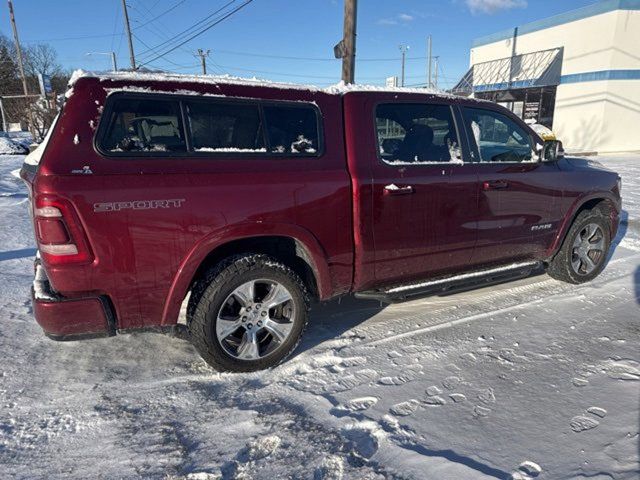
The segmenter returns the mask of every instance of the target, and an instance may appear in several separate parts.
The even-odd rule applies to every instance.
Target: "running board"
[[[423,282],[384,289],[359,292],[355,293],[355,298],[377,300],[387,303],[394,303],[404,301],[411,297],[422,296],[444,296],[528,277],[535,273],[542,273],[544,269],[544,263],[539,261],[514,264],[452,276],[435,279]]]

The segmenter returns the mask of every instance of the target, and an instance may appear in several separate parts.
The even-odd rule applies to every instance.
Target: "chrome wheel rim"
[[[249,281],[239,286],[228,295],[217,313],[216,326],[216,337],[225,352],[235,358],[246,361],[257,360],[269,356],[281,347],[289,337],[293,328],[296,317],[296,308],[290,291],[280,283],[272,280],[259,279]]]
[[[605,236],[601,227],[593,222],[585,226],[578,234],[575,238],[573,243],[571,263],[574,272],[580,275],[587,275],[593,272],[601,262],[604,257],[605,240]]]

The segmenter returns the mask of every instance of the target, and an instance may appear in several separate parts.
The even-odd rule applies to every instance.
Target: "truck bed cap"
[[[448,98],[461,98],[448,93],[430,88],[391,87],[360,84],[346,84],[342,81],[331,86],[323,88],[312,85],[281,82],[276,82],[254,78],[246,78],[227,75],[207,75],[179,74],[159,72],[141,71],[97,72],[92,72],[81,70],[74,71],[69,83],[70,90],[80,78],[96,78],[102,81],[132,82],[130,83],[145,82],[198,83],[212,85],[222,84],[237,85],[317,92],[333,95],[342,95],[352,92],[386,92],[424,94]],[[71,96],[68,91],[67,96]]]

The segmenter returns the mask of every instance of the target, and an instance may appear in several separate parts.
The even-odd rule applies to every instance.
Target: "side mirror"
[[[561,141],[555,140],[549,140],[545,141],[543,149],[542,161],[547,162],[552,162],[560,160],[564,158],[564,151],[563,146]]]

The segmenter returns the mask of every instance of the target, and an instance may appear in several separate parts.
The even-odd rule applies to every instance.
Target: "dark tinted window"
[[[106,151],[114,152],[181,152],[186,151],[180,112],[179,102],[151,99],[119,98],[112,102],[107,130],[102,140],[101,148]]]
[[[302,154],[314,154],[318,152],[319,148],[318,125],[316,111],[310,107],[277,106],[265,105],[264,111],[270,151],[275,153]]]
[[[467,128],[472,134],[478,148],[481,162],[526,162],[534,160],[533,154],[534,148],[531,137],[527,131],[508,116],[489,110],[470,108],[463,108],[463,115]]]
[[[208,152],[240,151],[245,152],[266,152],[264,145],[264,138],[258,104],[228,103],[216,101],[186,102],[192,137],[192,144],[195,151]]]
[[[452,162],[461,163],[462,159],[454,121],[450,107],[445,105],[421,104],[382,104],[376,108],[376,126],[378,142],[378,149],[381,157],[386,163],[397,164],[411,163],[415,164],[441,162]]]

